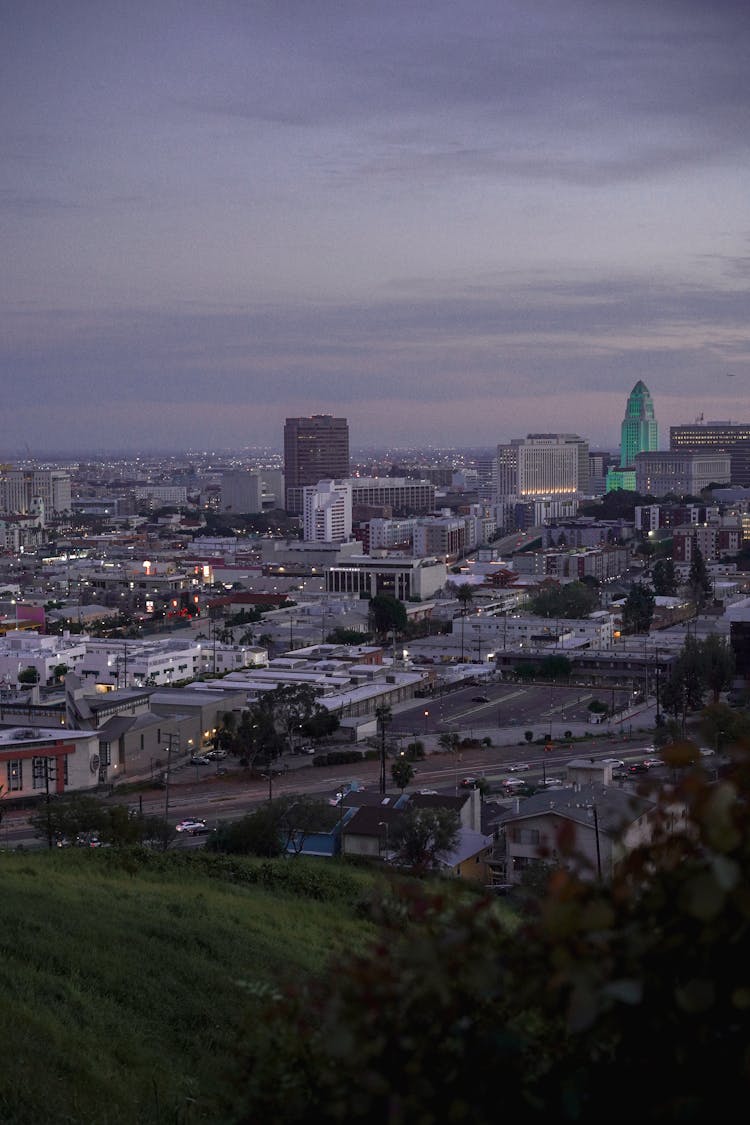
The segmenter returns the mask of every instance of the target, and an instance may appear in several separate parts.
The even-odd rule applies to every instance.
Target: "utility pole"
[[[601,880],[602,874],[601,860],[600,843],[597,808],[595,802],[592,807],[595,831],[596,854],[597,858],[597,873],[599,880]]]
[[[171,759],[173,748],[173,744],[176,740],[177,748],[179,750],[179,735],[169,732],[165,735],[167,742],[167,764],[165,780],[165,801],[164,820],[168,821],[170,779],[171,767]]]

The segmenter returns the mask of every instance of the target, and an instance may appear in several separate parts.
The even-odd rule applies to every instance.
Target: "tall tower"
[[[658,424],[655,418],[653,402],[648,388],[640,379],[632,389],[627,401],[625,416],[621,426],[621,447],[620,468],[634,467],[636,454],[643,452],[652,452],[658,450]]]
[[[287,513],[301,514],[303,510],[303,489],[325,479],[345,479],[349,477],[349,433],[347,420],[326,415],[315,415],[301,418],[287,418],[284,427],[284,469]]]

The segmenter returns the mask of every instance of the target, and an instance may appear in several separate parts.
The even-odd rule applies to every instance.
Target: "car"
[[[547,788],[552,788],[563,787],[565,783],[562,779],[558,778],[548,778],[543,782],[543,786]]]
[[[623,780],[629,777],[629,772],[625,769],[614,769],[612,775],[612,780]]]
[[[511,790],[524,787],[526,783],[520,779],[508,777],[502,780],[500,783],[501,788],[507,790]]]
[[[418,791],[419,795],[438,795],[438,791],[433,789],[420,789]]]
[[[631,774],[640,774],[648,772],[649,767],[642,762],[632,764],[628,768],[628,772]]]
[[[206,755],[193,755],[190,759],[190,764],[197,765],[210,764],[210,758]]]
[[[460,786],[466,788],[474,788],[478,785],[479,781],[478,777],[468,776],[461,779]]]
[[[715,755],[715,751],[713,749],[705,748],[700,748],[699,753],[701,757],[710,757]]]
[[[622,760],[614,758],[605,758],[600,760],[600,764],[609,764],[617,768],[625,768],[625,762]]]
[[[186,819],[181,821],[175,826],[177,832],[191,835],[206,834],[209,830],[204,819]]]
[[[663,759],[658,758],[647,758],[643,760],[643,765],[650,769],[651,768],[657,768],[664,765]]]
[[[520,763],[515,765],[510,765],[507,767],[510,772],[517,772],[526,771],[530,769],[529,764],[525,763]]]
[[[295,753],[302,755],[314,755],[316,752],[315,747],[310,745],[304,745],[298,747]]]
[[[471,701],[477,703],[489,703],[490,699],[485,695],[477,695],[472,697],[471,696]]]

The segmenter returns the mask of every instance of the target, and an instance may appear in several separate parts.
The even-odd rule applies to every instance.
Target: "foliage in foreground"
[[[674,744],[663,752],[671,766],[688,765],[677,788],[664,795],[659,809],[656,840],[630,854],[610,886],[596,883],[590,870],[555,871],[545,893],[514,934],[503,925],[495,907],[480,899],[467,903],[410,891],[384,914],[382,938],[373,951],[353,956],[326,982],[292,990],[268,1004],[262,1041],[248,1033],[229,1119],[236,1125],[267,1119],[280,1123],[359,1121],[373,1125],[444,1125],[455,1122],[489,1125],[499,1119],[575,1122],[590,1125],[612,1118],[669,1122],[701,1122],[745,1100],[750,1092],[750,933],[750,745],[734,746],[731,774],[711,786],[700,769],[695,746]],[[562,855],[569,850],[564,831],[557,842]]]

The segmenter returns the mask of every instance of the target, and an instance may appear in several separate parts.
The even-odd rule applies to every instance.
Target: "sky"
[[[638,378],[650,387],[665,449],[670,425],[704,418],[750,421],[750,5],[741,0],[211,0],[0,0],[0,364],[4,386],[0,451],[6,459],[55,450],[223,449],[281,445],[284,417],[326,412],[348,418],[352,446],[487,446],[538,431],[579,432],[596,448],[617,448],[627,395]]]

